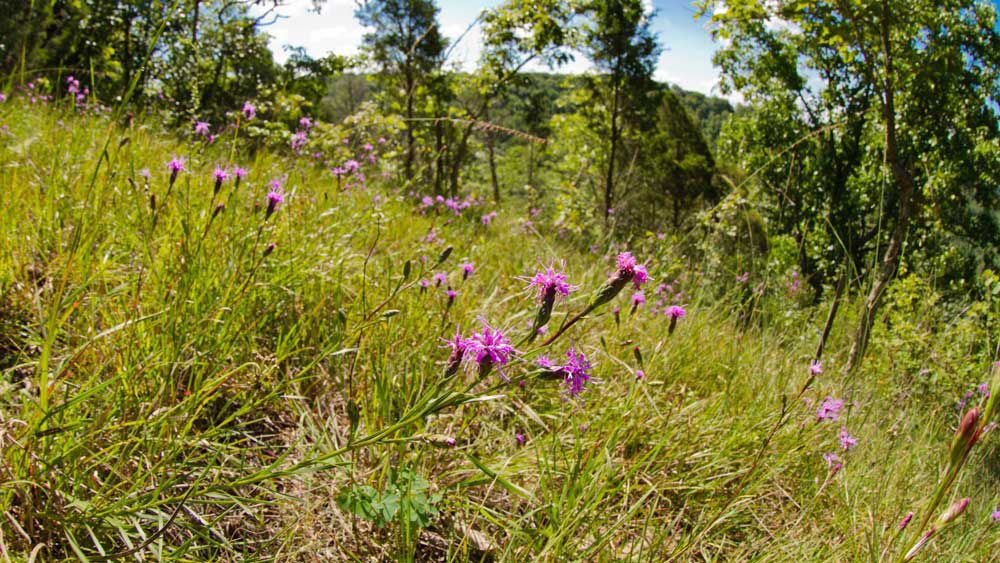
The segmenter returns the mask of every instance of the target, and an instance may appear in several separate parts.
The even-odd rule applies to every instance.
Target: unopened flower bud
[[[939,524],[943,525],[951,522],[954,520],[964,512],[970,502],[970,497],[965,497],[953,503],[938,519]]]
[[[978,432],[978,424],[980,416],[978,407],[973,407],[964,416],[955,434],[951,448],[951,457],[952,463],[956,463],[962,459],[974,443]]]

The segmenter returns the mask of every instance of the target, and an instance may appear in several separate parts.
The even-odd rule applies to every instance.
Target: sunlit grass
[[[270,152],[240,153],[224,142],[208,147],[175,138],[148,120],[127,128],[60,109],[39,109],[12,102],[0,106],[0,120],[11,132],[0,139],[0,365],[3,369],[1,547],[13,557],[39,548],[44,558],[157,557],[168,559],[478,559],[486,550],[499,560],[876,560],[898,555],[897,524],[907,511],[919,510],[935,487],[958,416],[951,397],[913,397],[886,359],[848,379],[840,369],[853,307],[848,303],[828,346],[825,371],[798,400],[829,304],[804,309],[783,296],[769,297],[751,323],[738,319],[735,297],[687,277],[686,315],[668,335],[669,320],[642,307],[631,315],[627,291],[574,326],[546,351],[536,339],[509,368],[509,384],[493,372],[480,382],[472,371],[445,379],[446,338],[487,321],[522,343],[537,309],[534,293],[521,278],[557,260],[580,290],[555,306],[551,328],[581,311],[614,268],[613,261],[560,237],[543,217],[526,227],[527,206],[512,200],[487,227],[478,218],[493,208],[479,205],[461,215],[422,213],[408,191],[430,191],[395,181],[392,152],[381,153],[365,188],[340,191],[329,171],[305,159]],[[969,514],[927,546],[924,558],[987,560],[996,548],[998,529],[988,521],[998,496],[995,439],[989,433],[957,483],[955,496],[972,496]],[[579,399],[568,400],[560,384],[533,366],[540,352],[561,358],[571,343],[592,360],[595,379]],[[367,487],[407,498],[383,525],[345,510],[344,493]],[[630,249],[648,265],[654,286],[681,261],[653,237]],[[821,454],[838,450],[837,433],[845,424],[859,441],[833,474]],[[849,402],[838,421],[817,423],[814,406],[828,394]],[[211,174],[216,165],[242,165],[251,171],[238,187],[230,178],[215,195]],[[271,179],[282,179],[288,198],[267,218],[265,197]],[[418,283],[444,271],[457,298],[450,306],[444,288]],[[167,161],[183,155],[187,168],[171,186]],[[458,264],[473,261],[476,272],[464,280]],[[421,478],[429,489],[416,500]],[[432,227],[440,240],[424,242]]]

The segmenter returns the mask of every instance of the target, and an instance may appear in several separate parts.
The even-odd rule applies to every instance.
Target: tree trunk
[[[915,187],[913,178],[900,160],[897,150],[892,59],[890,48],[888,28],[889,23],[888,2],[884,0],[882,8],[881,32],[886,69],[883,110],[885,123],[884,156],[898,190],[898,211],[895,225],[881,263],[864,304],[847,366],[848,371],[853,371],[860,365],[866,350],[875,316],[885,290],[898,269],[903,243],[907,233],[909,221],[913,212]]]
[[[414,106],[414,80],[412,70],[408,65],[405,71],[406,89],[406,154],[404,162],[404,181],[411,181],[413,164],[415,159],[415,153],[413,128]]]
[[[191,33],[192,42],[197,46],[197,36],[199,21],[200,4],[201,0],[194,0],[193,15]]]
[[[604,212],[605,226],[608,226],[613,200],[614,174],[614,167],[618,141],[618,129],[617,125],[619,96],[619,89],[617,83],[613,87],[613,101],[611,115],[611,125],[610,146],[604,194]]]

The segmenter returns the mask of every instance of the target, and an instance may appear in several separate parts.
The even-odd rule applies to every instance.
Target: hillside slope
[[[479,560],[487,553],[497,560],[860,560],[900,551],[897,525],[908,511],[920,511],[935,488],[959,414],[952,402],[901,393],[893,347],[852,380],[837,365],[848,345],[836,324],[823,371],[810,377],[810,363],[826,314],[784,294],[762,304],[760,318],[740,319],[741,285],[721,293],[702,284],[698,270],[653,236],[630,247],[586,247],[561,238],[547,207],[534,212],[518,201],[497,210],[473,197],[451,203],[396,189],[393,144],[358,132],[337,157],[348,171],[338,178],[308,158],[240,149],[238,129],[213,145],[175,138],[142,118],[130,128],[63,109],[30,107],[20,101],[0,105],[0,194],[0,303],[3,447],[2,548],[24,557],[38,546],[45,559],[139,556],[172,560],[380,560]],[[925,548],[926,559],[984,561],[994,556],[998,535],[989,517],[998,496],[996,442],[991,431],[971,456],[953,494],[974,499],[966,514]],[[557,284],[548,333],[526,341],[555,272],[565,272],[568,287]],[[642,303],[635,290],[643,276],[619,254],[628,251],[649,270]],[[449,341],[458,333],[467,355],[459,366]],[[670,306],[684,307],[685,315],[671,322]],[[968,367],[983,378],[988,365]]]

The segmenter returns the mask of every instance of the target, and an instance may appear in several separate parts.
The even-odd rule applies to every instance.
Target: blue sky
[[[657,79],[677,84],[684,88],[700,92],[717,94],[718,73],[710,61],[715,48],[703,20],[695,21],[695,12],[689,0],[646,0],[655,7],[656,13],[651,27],[658,35],[663,51],[659,59],[655,75]],[[285,17],[265,29],[272,37],[270,45],[280,63],[287,58],[281,46],[288,44],[304,47],[309,54],[317,57],[332,52],[340,54],[352,54],[357,52],[364,30],[353,18],[355,0],[327,0],[319,15],[311,11],[312,0],[289,0],[277,12]],[[501,0],[483,0],[476,2],[465,0],[437,0],[441,9],[439,17],[444,34],[453,40],[459,37],[475,19],[480,10],[497,4]],[[449,62],[468,68],[474,66],[480,49],[478,31],[472,30],[455,49]],[[578,56],[576,61],[562,68],[561,72],[581,72],[587,70],[589,64]]]

